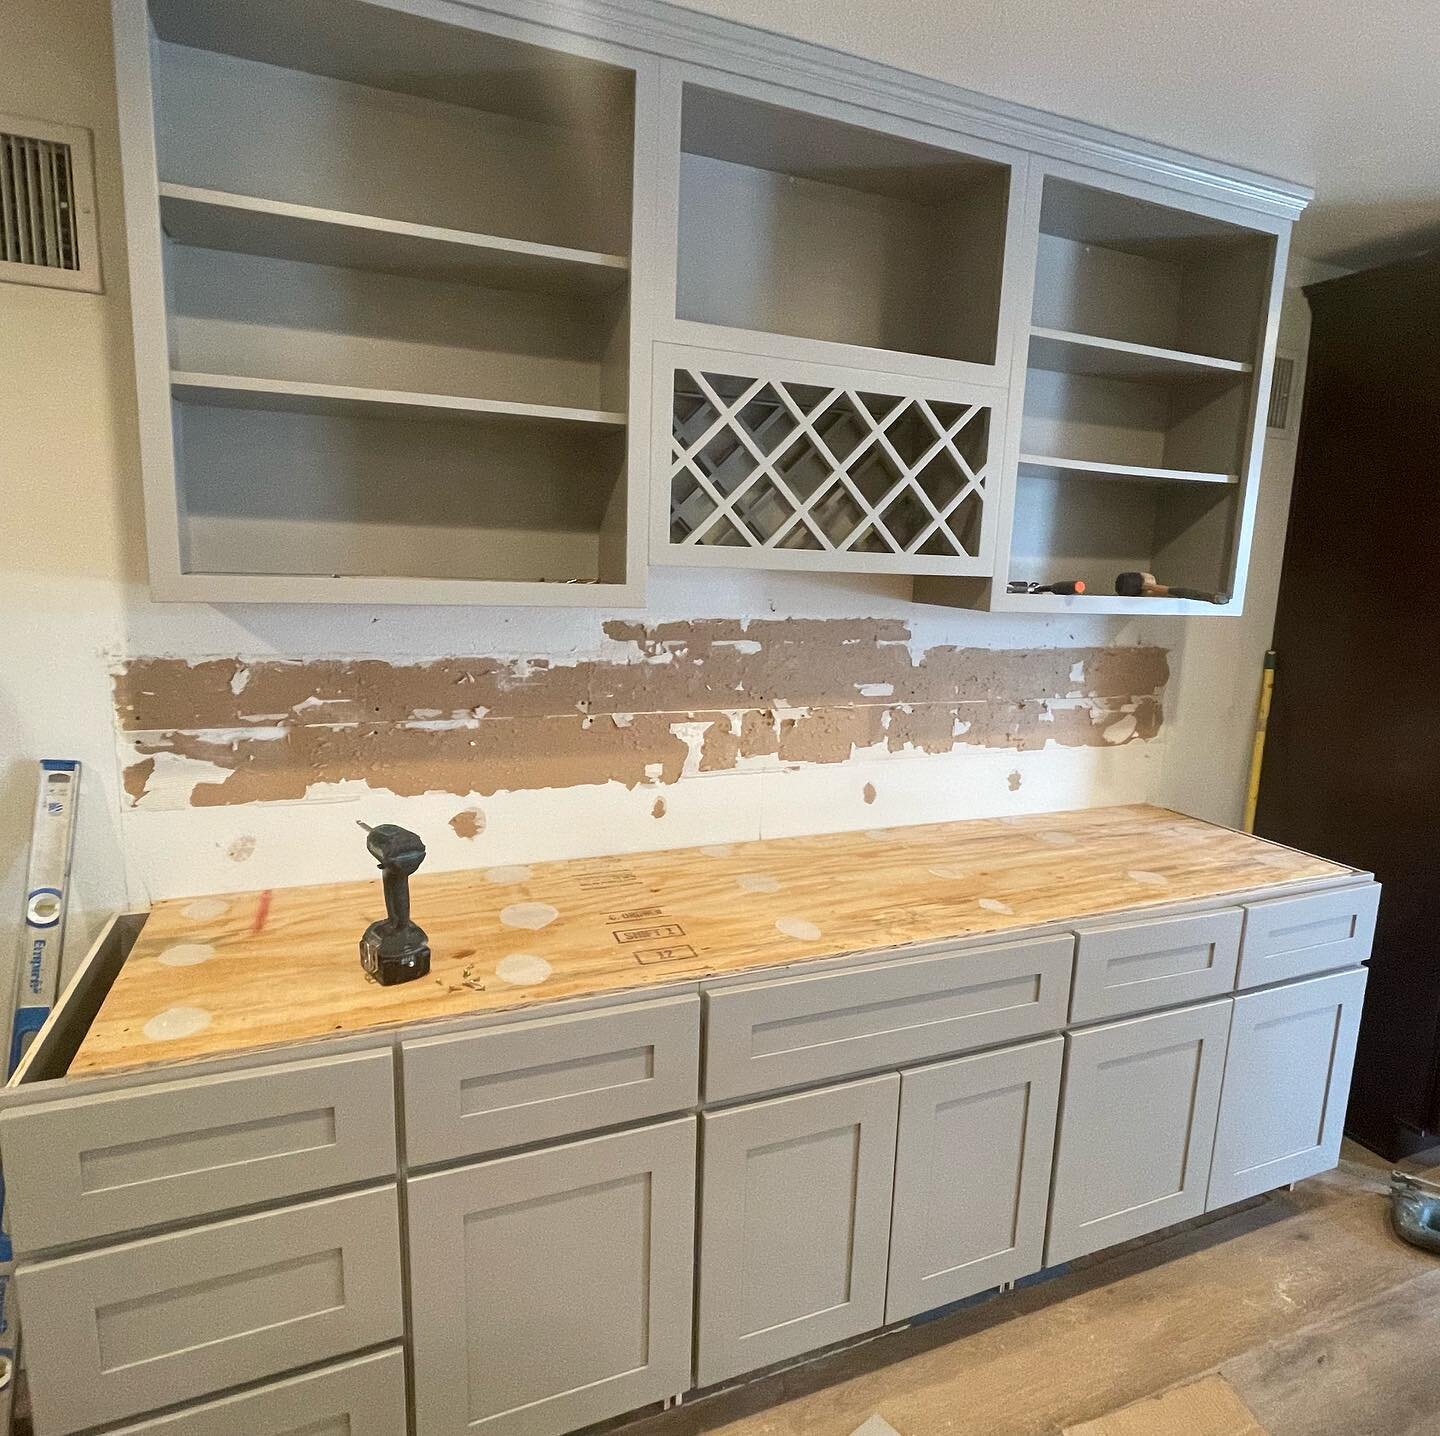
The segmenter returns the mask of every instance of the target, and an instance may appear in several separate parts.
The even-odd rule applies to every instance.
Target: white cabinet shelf
[[[1030,368],[1092,376],[1142,380],[1162,380],[1251,373],[1251,363],[1090,335],[1032,326],[1030,338],[1029,361]]]
[[[244,409],[344,416],[424,418],[427,410],[440,417],[523,424],[590,426],[601,433],[617,433],[627,426],[625,413],[432,394],[248,377],[175,371],[171,377],[172,394],[178,402]]]
[[[182,184],[162,183],[159,188],[161,218],[168,237],[179,243],[209,249],[422,278],[472,283],[492,288],[525,290],[545,294],[602,294],[614,292],[627,281],[630,265],[626,257],[260,198]]]
[[[1110,463],[1021,453],[1019,461],[1021,472],[1041,477],[1092,479],[1108,479],[1228,485],[1238,483],[1238,475],[1204,471],[1192,471]]]

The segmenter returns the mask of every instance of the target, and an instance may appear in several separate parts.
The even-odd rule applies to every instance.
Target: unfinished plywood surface
[[[77,1075],[204,1057],[415,1021],[487,1012],[940,940],[986,934],[1307,880],[1344,877],[1351,869],[1159,809],[1135,806],[777,840],[418,877],[412,884],[414,915],[430,936],[433,970],[428,978],[387,990],[364,978],[355,947],[366,924],[384,912],[378,881],[159,902],[72,1065]]]
[[[1231,1386],[1222,1376],[1212,1375],[1176,1388],[1160,1396],[1148,1398],[1100,1418],[1065,1428],[1064,1436],[1268,1436]]]

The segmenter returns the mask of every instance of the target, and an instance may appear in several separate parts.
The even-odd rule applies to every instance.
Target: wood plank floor
[[[1440,1371],[1432,1359],[1440,1343],[1440,1258],[1403,1244],[1389,1228],[1386,1163],[1348,1143],[1339,1170],[1207,1222],[1094,1258],[1059,1277],[623,1427],[623,1436],[847,1436],[876,1415],[903,1436],[1049,1436],[1213,1371],[1227,1379],[1270,1436],[1433,1436],[1440,1431]],[[1439,1150],[1406,1165],[1408,1170],[1431,1171],[1440,1161]]]

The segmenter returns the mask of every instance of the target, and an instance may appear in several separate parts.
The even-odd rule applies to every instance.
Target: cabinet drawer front
[[[1359,887],[1251,905],[1247,907],[1239,973],[1239,987],[1249,988],[1359,964],[1370,957],[1381,886],[1373,883]]]
[[[392,1058],[388,1050],[296,1063],[11,1109],[0,1116],[0,1137],[15,1247],[23,1253],[172,1222],[203,1218],[248,1205],[277,1201],[394,1174],[396,1163]]]
[[[1331,1168],[1338,1162],[1367,972],[1361,968],[1236,997],[1209,1188],[1209,1208],[1219,1208]]]
[[[1077,1023],[1126,1015],[1230,993],[1234,989],[1244,911],[1238,907],[1189,917],[1133,923],[1084,931],[1078,935],[1070,1020]]]
[[[971,1056],[903,1073],[902,1081],[885,1321],[899,1321],[1032,1273],[1041,1268],[1064,1042],[1059,1036],[1036,1043]]]
[[[402,1332],[397,1196],[393,1187],[299,1205],[72,1257],[19,1267],[17,1296],[24,1309],[28,1369],[37,1430],[56,1436],[190,1400],[398,1338]]]
[[[890,962],[847,971],[725,988],[707,993],[705,1092],[707,1102],[762,1093],[1043,1034],[1064,1026],[1074,939],[1062,937]]]
[[[892,1073],[820,1091],[791,1095],[702,1117],[703,1183],[701,1206],[696,1385],[703,1387],[874,1329],[883,1324],[900,1077]]]
[[[684,996],[600,1011],[557,1016],[403,1044],[407,1157],[411,1166],[422,1166],[683,1110],[697,1101],[700,1004],[697,996]]]
[[[696,1121],[686,1118],[414,1178],[408,1188],[417,1431],[433,1436],[483,1431],[488,1436],[556,1436],[665,1398],[690,1386],[695,1214]]]
[[[270,1384],[240,1394],[192,1406],[181,1411],[112,1429],[106,1436],[398,1436],[406,1430],[406,1387],[403,1354],[399,1348],[391,1349]]]
[[[1053,1265],[1200,1215],[1204,1211],[1232,1006],[1230,999],[1124,1021],[1069,1035],[1045,1261]]]

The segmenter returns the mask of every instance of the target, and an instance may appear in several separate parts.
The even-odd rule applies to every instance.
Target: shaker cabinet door
[[[428,1436],[482,1432],[496,1436],[555,1436],[679,1393],[691,1385],[691,1313],[694,1254],[695,1119],[686,1118],[411,1179],[408,1184],[416,1429]]]

